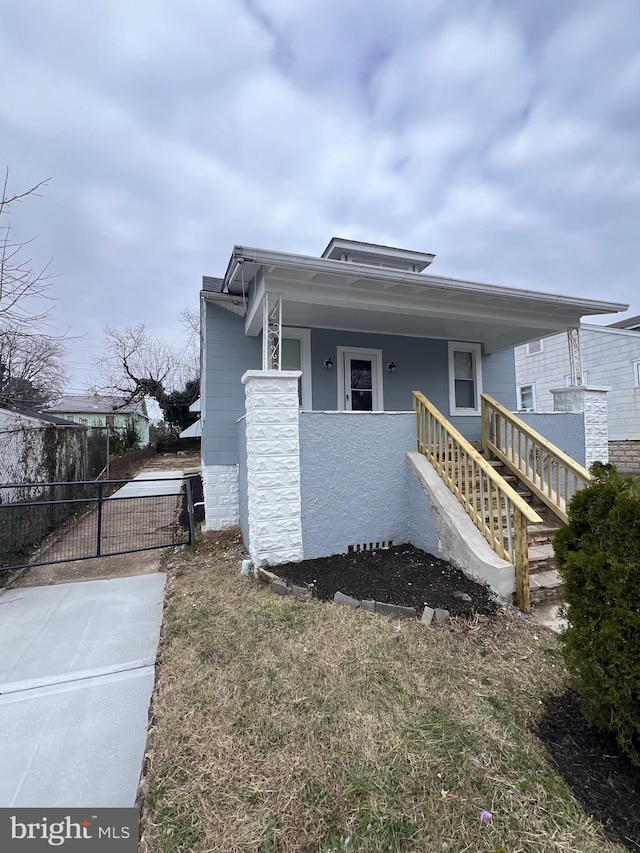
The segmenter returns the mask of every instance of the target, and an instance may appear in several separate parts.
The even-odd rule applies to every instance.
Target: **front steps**
[[[531,601],[534,605],[552,605],[561,601],[562,579],[555,566],[555,557],[552,543],[555,533],[563,524],[540,499],[529,491],[526,487],[502,462],[489,459],[489,463],[496,471],[543,519],[542,523],[528,525],[528,537],[529,577]],[[462,477],[459,487],[462,494],[467,493],[473,470],[472,466],[459,464],[456,457],[445,463],[448,473],[455,478]],[[506,519],[497,505],[495,497],[491,500],[485,495],[483,502],[476,501],[475,510],[487,518],[491,514],[500,513],[500,522],[504,523]]]
[[[529,549],[528,547],[530,590],[532,604],[550,604],[559,602],[561,598],[562,579],[555,565],[555,557],[552,543],[554,534],[564,525],[541,500],[527,490],[523,483],[500,462],[490,461],[492,466],[543,519],[542,524],[530,524],[528,530]]]

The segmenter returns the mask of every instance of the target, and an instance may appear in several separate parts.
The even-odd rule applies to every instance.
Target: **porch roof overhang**
[[[217,301],[237,302],[234,307],[239,314],[238,296],[244,313],[248,283],[252,282],[252,298],[246,310],[245,331],[246,335],[258,335],[262,328],[262,296],[267,291],[281,294],[283,325],[339,329],[397,335],[479,342],[490,353],[578,326],[582,316],[616,313],[627,310],[628,305],[479,283],[384,267],[235,246]]]

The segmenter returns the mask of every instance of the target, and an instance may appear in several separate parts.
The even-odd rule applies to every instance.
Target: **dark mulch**
[[[550,697],[546,703],[545,712],[538,726],[537,734],[547,747],[552,760],[585,811],[604,825],[606,831],[614,840],[633,851],[640,851],[640,772],[619,749],[614,739],[593,728],[585,721],[580,709],[577,694],[569,689],[563,695]]]
[[[414,607],[420,611],[427,603],[430,607],[447,609],[452,615],[464,616],[474,613],[489,615],[495,614],[497,606],[489,588],[474,582],[453,566],[411,545],[401,545],[386,549],[378,549],[278,565],[274,570],[279,576],[300,586],[313,585],[318,599],[332,600],[336,590],[362,600],[371,599],[382,602]],[[472,601],[460,601],[453,596],[454,592],[466,593]]]

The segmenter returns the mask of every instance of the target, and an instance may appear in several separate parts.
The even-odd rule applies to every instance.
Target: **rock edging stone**
[[[397,605],[371,600],[361,600],[338,591],[334,595],[333,602],[339,605],[376,613],[394,618],[413,619],[418,615],[416,608]],[[272,593],[284,596],[290,595],[311,598],[312,589],[291,584],[264,568],[260,567],[257,571],[258,578],[269,584],[269,588]],[[439,608],[431,608],[426,604],[421,619],[422,624],[429,626],[433,621],[437,625],[442,625],[449,617],[449,611]]]

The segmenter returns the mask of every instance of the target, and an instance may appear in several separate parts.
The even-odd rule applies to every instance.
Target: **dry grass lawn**
[[[545,694],[562,689],[564,674],[553,635],[538,632],[523,618],[508,613],[495,620],[425,629],[416,622],[400,622],[319,602],[299,602],[270,594],[260,583],[240,577],[238,540],[209,536],[195,552],[175,556],[171,565],[146,777],[142,851],[214,851],[252,853],[412,851],[430,853],[473,851],[602,853],[624,850],[606,839],[599,826],[580,810],[531,731]],[[493,812],[492,823],[480,823],[480,810]]]

